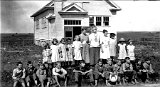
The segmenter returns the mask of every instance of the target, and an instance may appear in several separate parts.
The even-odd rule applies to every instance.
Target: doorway
[[[65,38],[70,38],[73,42],[76,35],[80,35],[81,33],[81,27],[79,26],[65,26],[64,28],[65,34]]]
[[[73,41],[76,35],[80,35],[81,33],[81,27],[73,27]]]

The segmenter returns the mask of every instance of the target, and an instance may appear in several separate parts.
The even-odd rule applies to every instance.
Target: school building
[[[85,27],[88,27],[93,24],[97,26],[99,32],[100,32],[104,29],[108,30],[111,34],[111,32],[116,33],[116,30],[111,28],[114,26],[114,22],[113,20],[116,15],[117,11],[119,11],[122,9],[112,1],[108,0],[53,0],[36,12],[31,16],[34,20],[34,34],[35,44],[39,45],[38,44],[45,41],[50,41],[54,38],[56,38],[59,40],[62,38],[71,38],[73,41],[73,39],[75,35],[79,35],[81,33],[81,29]]]

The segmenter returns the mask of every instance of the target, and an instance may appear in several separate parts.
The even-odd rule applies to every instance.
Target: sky
[[[138,1],[116,0],[112,0],[123,10],[119,11],[115,17],[114,22],[115,20],[115,25],[112,27],[118,29],[116,30],[122,32],[125,31],[160,31],[160,10],[159,12],[160,6],[160,1]],[[31,15],[40,9],[48,3],[51,1],[49,0],[42,1],[34,0],[28,0],[22,1],[18,0],[14,1],[10,1],[6,0],[8,1],[1,1],[1,33],[31,33],[35,32],[33,30],[34,27],[33,18],[30,17]]]

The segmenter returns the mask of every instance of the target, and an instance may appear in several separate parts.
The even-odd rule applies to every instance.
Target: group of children
[[[119,85],[128,83],[132,83],[135,84],[139,82],[144,82],[149,81],[150,78],[154,78],[156,75],[153,69],[152,68],[152,64],[151,64],[149,59],[146,59],[146,60],[142,62],[142,60],[137,60],[135,63],[131,62],[129,57],[126,57],[125,60],[115,60],[113,61],[110,57],[104,65],[103,61],[100,58],[94,67],[86,64],[84,60],[81,60],[79,64],[72,69],[74,74],[74,79],[76,84],[78,87],[81,86],[82,80],[83,79],[89,79],[89,85],[90,83],[91,87],[96,86],[98,86],[98,83],[99,79],[103,79],[105,81],[106,85],[107,86],[108,86],[112,83],[119,84]],[[39,87],[52,87],[51,85],[53,84],[53,80],[55,81],[58,87],[60,87],[61,86],[60,81],[64,80],[64,86],[66,87],[68,82],[68,77],[71,75],[68,75],[72,73],[67,73],[68,69],[66,68],[62,68],[61,66],[61,62],[56,62],[56,64],[54,68],[52,64],[53,63],[47,63],[47,62],[37,64],[39,65],[38,68],[34,67],[31,61],[30,60],[27,64],[27,68],[23,68],[23,66],[22,62],[18,62],[17,65],[17,69],[16,67],[13,71],[13,75],[12,76],[14,80],[14,84],[13,87],[17,87],[18,83],[22,83],[20,84],[24,87],[33,87],[31,86],[36,85]],[[73,78],[73,77],[69,77],[71,78]]]
[[[95,26],[91,26],[91,34],[87,33],[86,29],[82,29],[82,33],[80,35],[76,35],[73,42],[70,38],[62,38],[59,43],[55,37],[53,40],[51,45],[47,43],[44,47],[44,49],[42,53],[43,55],[43,62],[39,65],[39,69],[37,70],[33,67],[32,63],[28,62],[28,67],[26,70],[22,68],[22,63],[17,63],[17,68],[13,71],[14,87],[17,83],[19,81],[23,83],[21,84],[25,87],[24,80],[22,79],[26,78],[27,80],[26,79],[27,86],[30,86],[30,82],[31,76],[34,81],[35,85],[36,83],[37,85],[39,80],[41,87],[44,87],[45,84],[49,87],[49,85],[52,81],[52,76],[54,76],[55,80],[56,81],[58,86],[60,86],[59,82],[59,78],[63,78],[65,81],[65,87],[67,84],[67,72],[65,69],[61,68],[61,66],[67,69],[69,67],[74,68],[73,72],[75,73],[75,81],[79,87],[81,85],[81,81],[82,77],[86,78],[87,76],[90,80],[90,84],[95,83],[93,84],[98,85],[98,80],[101,76],[104,80],[105,78],[106,85],[109,85],[109,82],[118,82],[120,85],[123,81],[124,84],[127,79],[128,81],[126,82],[137,82],[137,79],[139,76],[143,83],[149,76],[149,75],[154,73],[154,72],[151,65],[149,61],[145,61],[143,64],[141,61],[135,62],[136,58],[134,53],[135,47],[132,42],[134,42],[132,40],[128,40],[127,44],[124,38],[120,39],[118,45],[117,43],[116,34],[112,33],[109,34],[107,30],[103,30],[103,33],[98,33],[97,31],[97,27]],[[47,79],[47,83],[45,83],[46,81]]]
[[[53,85],[53,80],[58,84],[56,85],[60,87],[60,85],[59,80],[61,79],[65,81],[65,87],[66,87],[67,83],[67,71],[63,68],[62,68],[60,63],[58,62],[57,62],[55,67],[52,67],[52,64],[46,62],[44,63],[40,63],[39,62],[38,67],[34,67],[31,61],[28,61],[27,66],[27,68],[24,68],[22,62],[17,62],[17,69],[16,67],[13,71],[12,79],[13,77],[14,81],[13,87],[16,87],[22,85],[20,86],[27,87],[31,87],[35,86],[40,87],[51,87],[52,83]],[[19,84],[20,83],[22,84]]]

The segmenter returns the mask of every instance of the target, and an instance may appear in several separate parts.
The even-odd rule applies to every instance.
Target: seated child
[[[57,62],[56,65],[55,69],[54,67],[52,71],[53,73],[54,79],[55,79],[58,86],[61,87],[60,85],[60,81],[63,80],[65,81],[64,86],[65,84],[65,87],[67,86],[67,71],[63,68],[61,67],[61,63],[59,62]]]
[[[45,87],[45,82],[47,78],[46,77],[47,73],[45,67],[43,63],[41,63],[39,64],[39,68],[36,73],[36,74],[40,82],[41,87]]]
[[[148,82],[150,78],[153,77],[154,73],[155,75],[153,68],[152,69],[152,64],[151,64],[149,59],[148,60],[147,58],[143,64],[143,72],[146,72],[147,76],[146,79]]]
[[[103,72],[104,68],[102,61],[102,60],[99,59],[98,63],[95,65],[94,73],[95,75],[95,86],[99,85],[98,84],[98,80],[100,76],[101,77],[105,80],[104,75],[104,70]]]
[[[106,84],[107,86],[110,85],[109,80],[110,73],[111,75],[113,72],[113,68],[112,59],[109,58],[107,61],[107,64],[104,65],[104,76],[106,79]]]
[[[17,69],[16,67],[13,71],[12,79],[13,77],[14,81],[13,87],[17,87],[17,83],[20,82],[23,87],[25,87],[25,79],[24,81],[26,73],[25,72],[25,68],[24,70],[22,62],[18,62],[17,65]]]
[[[118,75],[118,82],[120,85],[122,80],[124,84],[123,73],[122,68],[122,64],[120,60],[119,59],[115,65],[114,66],[114,70],[113,68],[114,72]]]
[[[33,65],[31,61],[28,61],[26,72],[26,82],[28,87],[29,87],[33,84],[37,85],[37,78],[36,73],[36,69]]]
[[[123,63],[122,67],[123,69],[125,80],[127,80],[127,82],[132,82],[133,83],[132,79],[133,81],[134,72],[133,67],[130,61],[130,58],[128,57],[125,58],[125,63]]]
[[[136,77],[137,81],[141,81],[139,80],[143,81],[143,77],[147,77],[144,75],[146,73],[143,73],[143,65],[141,64],[143,64],[141,60],[138,60],[136,64],[135,65]]]
[[[94,82],[93,75],[93,71],[88,65],[87,67],[84,60],[81,60],[79,64],[79,66],[75,67],[76,68],[72,71],[75,73],[75,81],[79,87],[80,86],[81,86],[82,77],[89,77],[90,81],[90,85],[94,85],[92,83]]]
[[[51,85],[52,79],[52,63],[48,63],[46,62],[44,63],[46,71],[47,75],[46,73],[47,79],[47,87],[49,87]]]

